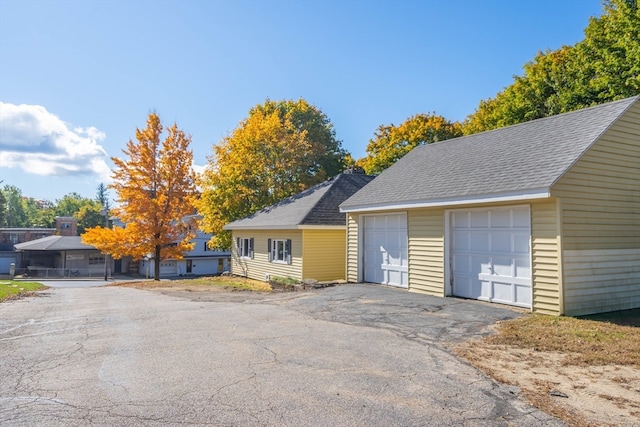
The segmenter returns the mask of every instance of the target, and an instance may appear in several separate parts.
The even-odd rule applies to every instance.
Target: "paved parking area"
[[[517,310],[465,300],[435,298],[374,285],[345,285],[316,291],[262,295],[240,292],[219,293],[157,292],[118,287],[62,288],[48,290],[38,297],[0,304],[0,425],[124,425],[367,426],[457,425],[470,426],[543,426],[563,424],[525,403],[515,388],[497,384],[447,351],[448,343],[488,333],[494,321],[518,316]]]

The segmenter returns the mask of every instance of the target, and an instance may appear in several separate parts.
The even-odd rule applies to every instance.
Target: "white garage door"
[[[383,284],[407,288],[408,284],[407,233],[407,223],[406,214],[388,214],[386,215],[378,215],[364,216],[363,232],[364,266],[364,282]]]
[[[177,262],[174,260],[166,260],[160,262],[160,276],[167,276],[176,275],[177,273]]]
[[[531,308],[532,297],[531,283],[530,230],[530,214],[528,206],[501,209],[471,210],[454,211],[451,213],[452,247],[453,294],[458,296]]]

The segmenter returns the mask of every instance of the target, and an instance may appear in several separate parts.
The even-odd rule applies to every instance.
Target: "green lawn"
[[[46,287],[40,283],[36,282],[29,282],[6,280],[0,280],[0,302],[10,298],[30,293],[31,292],[46,289]]]

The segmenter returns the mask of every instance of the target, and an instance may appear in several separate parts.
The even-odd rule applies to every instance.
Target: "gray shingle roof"
[[[281,229],[296,228],[302,225],[340,226],[346,224],[346,219],[344,214],[340,212],[338,206],[345,200],[371,181],[374,177],[361,174],[342,173],[326,181],[259,211],[249,216],[227,224],[224,228],[228,230],[253,229]]]
[[[340,205],[343,212],[409,205],[444,205],[466,199],[496,197],[549,191],[551,187],[629,107],[639,100],[637,96],[585,109],[540,119],[495,130],[417,147],[375,178],[371,183]]]
[[[49,236],[43,238],[14,245],[17,251],[23,251],[27,250],[34,251],[49,251],[72,250],[95,250],[95,247],[82,243],[80,236]]]

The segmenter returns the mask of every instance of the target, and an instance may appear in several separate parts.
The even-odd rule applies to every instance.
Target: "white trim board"
[[[549,198],[550,194],[549,188],[542,188],[519,192],[457,197],[453,198],[391,203],[386,203],[348,207],[344,208],[340,206],[340,211],[345,213],[360,212],[370,212],[384,210],[403,210],[416,208],[454,206],[470,204],[477,204],[503,202],[520,201]]]

